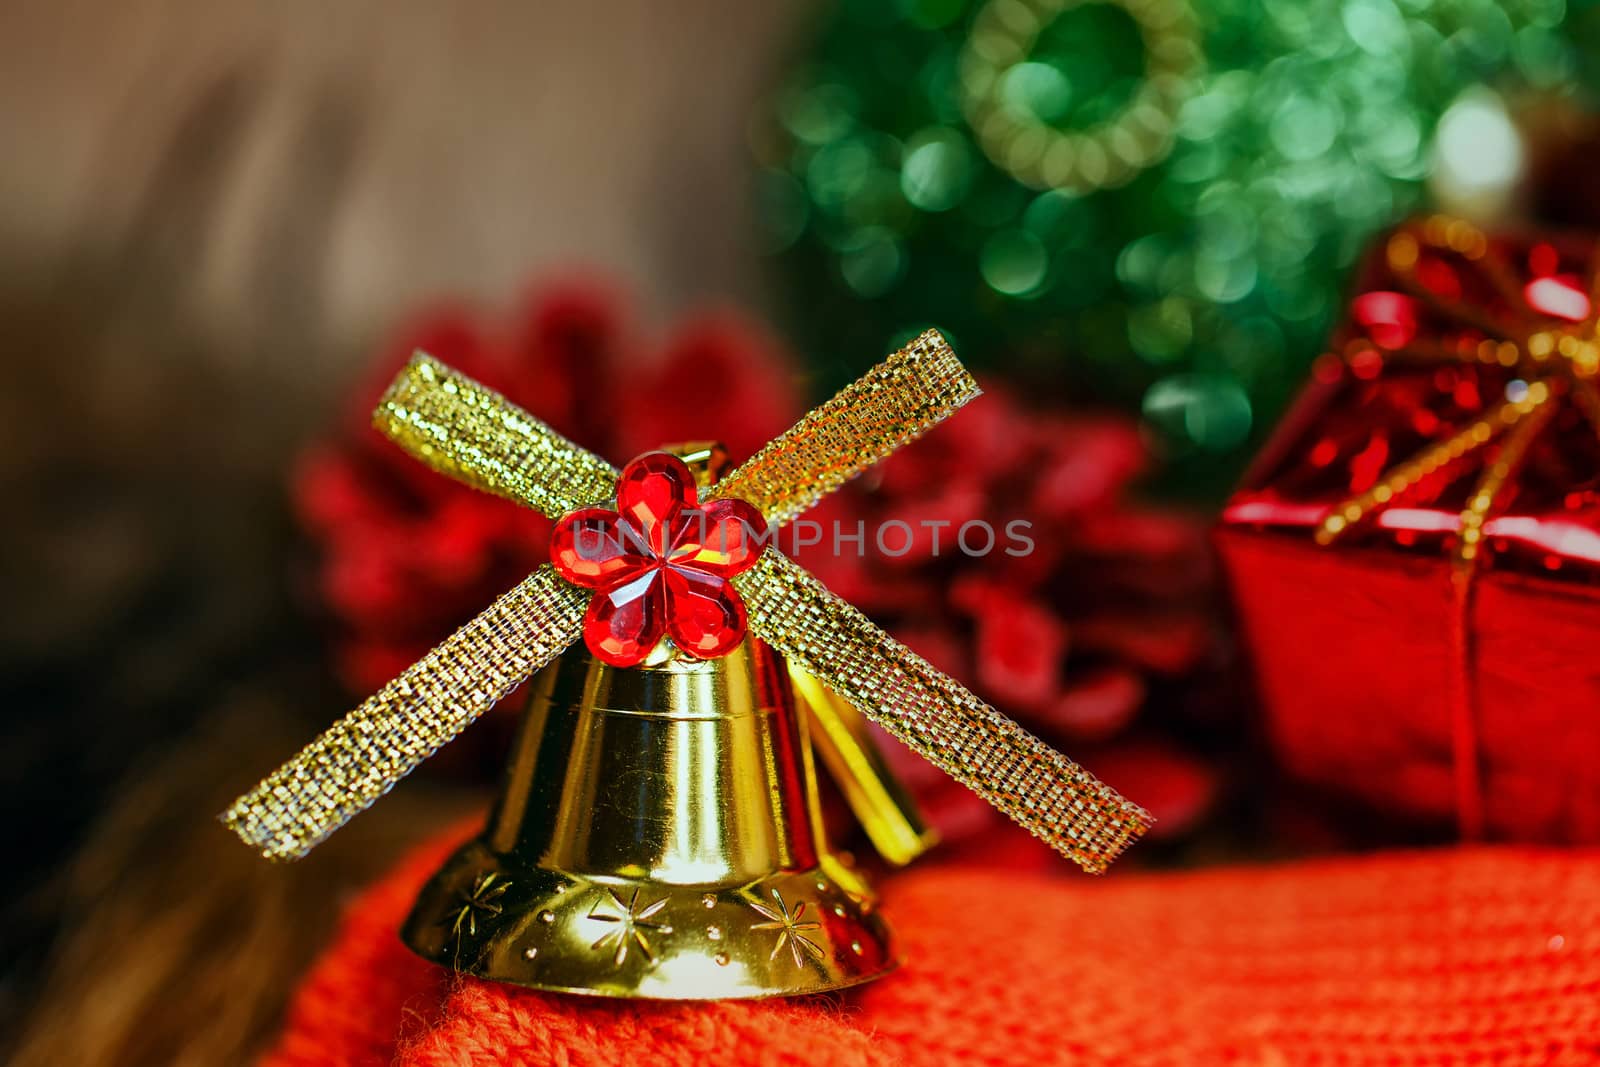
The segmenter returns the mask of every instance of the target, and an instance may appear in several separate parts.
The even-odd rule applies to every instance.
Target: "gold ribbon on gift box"
[[[733,580],[748,609],[749,632],[785,657],[806,705],[823,717],[824,753],[831,743],[844,763],[863,758],[852,740],[849,713],[854,708],[1087,871],[1100,872],[1151,824],[1149,815],[926,662],[831,592],[804,569],[769,545],[754,568]],[[579,638],[588,591],[569,584],[546,563],[235,802],[221,817],[228,827],[270,859],[297,859],[367,807],[435,751]],[[979,394],[976,385],[939,333],[929,330],[812,412],[707,491],[709,496],[746,499],[774,526],[790,521],[834,489],[931,428]],[[424,463],[476,487],[511,499],[551,517],[614,497],[618,471],[494,392],[419,353],[397,378],[375,413],[376,428]],[[872,768],[862,765],[849,777],[865,793],[852,801],[891,813],[875,838],[891,859],[917,852],[916,830],[894,820],[897,800],[876,787]]]

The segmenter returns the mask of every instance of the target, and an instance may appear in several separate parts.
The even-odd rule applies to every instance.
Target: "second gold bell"
[[[820,752],[881,850],[902,863],[930,843],[927,833],[848,709],[789,673],[776,654],[752,637],[726,657],[707,661],[669,655],[639,668],[611,668],[576,648],[538,675],[501,793],[484,833],[459,850],[426,886],[402,933],[408,945],[426,958],[481,977],[548,990],[609,996],[702,999],[793,995],[842,988],[886,974],[896,963],[889,932],[863,880],[829,851],[820,826],[813,752]]]

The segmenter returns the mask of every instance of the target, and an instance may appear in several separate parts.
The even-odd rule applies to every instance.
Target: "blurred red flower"
[[[508,322],[460,305],[429,310],[399,331],[351,402],[341,432],[306,455],[296,470],[292,493],[298,517],[318,547],[316,584],[322,606],[335,622],[337,670],[353,692],[370,692],[383,684],[549,557],[550,521],[524,507],[474,490],[424,468],[369,429],[370,414],[386,385],[414,350],[422,350],[501,392],[582,445],[618,463],[667,442],[694,439],[713,426],[737,457],[755,450],[803,414],[799,384],[787,358],[760,327],[731,312],[711,312],[686,320],[659,344],[637,336],[619,295],[603,283],[577,280],[538,288]]]
[[[987,381],[983,398],[822,506],[824,524],[869,531],[859,552],[848,541],[835,553],[829,539],[798,554],[808,566],[917,652],[1147,806],[1159,819],[1152,836],[1183,837],[1212,806],[1219,789],[1219,771],[1182,740],[1207,728],[1187,714],[1178,683],[1217,666],[1221,647],[1206,523],[1198,516],[1137,503],[1130,490],[1152,460],[1134,422],[1120,417],[1031,410],[1002,383]],[[946,838],[977,840],[994,828],[996,817],[977,799],[886,738],[897,769],[913,786]],[[911,526],[910,538],[897,526],[880,541],[870,533],[896,521]]]

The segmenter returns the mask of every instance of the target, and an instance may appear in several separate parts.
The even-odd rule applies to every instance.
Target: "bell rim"
[[[740,995],[712,994],[701,995],[620,994],[589,987],[572,987],[524,982],[511,978],[498,978],[481,974],[471,970],[460,970],[455,972],[479,979],[539,992],[590,999],[656,1001],[665,1003],[684,1002],[748,1001],[821,995],[845,991],[869,984],[898,970],[902,963],[898,958],[892,958],[880,970],[827,985],[820,985],[800,990],[769,990]]]
[[[427,883],[400,931],[402,941],[420,957],[479,979],[568,996],[669,1001],[750,1000],[832,993],[861,985],[891,973],[900,963],[892,932],[858,875],[830,855],[813,868],[777,871],[742,885],[669,885],[643,878],[581,874],[518,862],[491,850],[477,837],[460,848]],[[622,921],[631,913],[639,926]]]

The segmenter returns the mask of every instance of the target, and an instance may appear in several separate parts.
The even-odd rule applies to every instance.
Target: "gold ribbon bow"
[[[769,545],[756,566],[733,580],[747,607],[749,632],[923,756],[1084,869],[1099,873],[1153,821],[1145,812],[928,664]],[[588,591],[567,583],[546,563],[236,801],[220,818],[228,827],[269,859],[298,859],[373,802],[466,726],[579,638]],[[980,392],[937,331],[928,331],[811,412],[712,488],[708,497],[738,497],[756,506],[774,527],[790,520],[845,482],[937,424]],[[478,488],[516,500],[552,518],[614,496],[618,471],[494,392],[418,353],[393,383],[374,416],[376,427],[422,462]]]
[[[1600,393],[1594,381],[1600,370],[1600,261],[1591,268],[1588,310],[1580,320],[1558,325],[1549,313],[1533,307],[1510,267],[1481,230],[1460,219],[1437,215],[1402,227],[1389,238],[1385,251],[1387,262],[1404,290],[1480,336],[1475,341],[1416,340],[1380,351],[1384,360],[1403,365],[1486,365],[1518,370],[1524,388],[1490,408],[1482,417],[1385,472],[1371,488],[1344,500],[1330,510],[1315,533],[1318,543],[1330,544],[1367,517],[1398,500],[1425,478],[1450,473],[1460,461],[1500,439],[1500,449],[1482,472],[1460,516],[1460,535],[1453,557],[1459,572],[1470,573],[1479,555],[1484,525],[1530,445],[1549,422],[1562,398],[1569,398],[1600,432]],[[1500,315],[1428,289],[1417,274],[1423,249],[1453,257],[1486,279],[1508,308]],[[1350,347],[1347,359],[1376,349],[1364,340]]]

